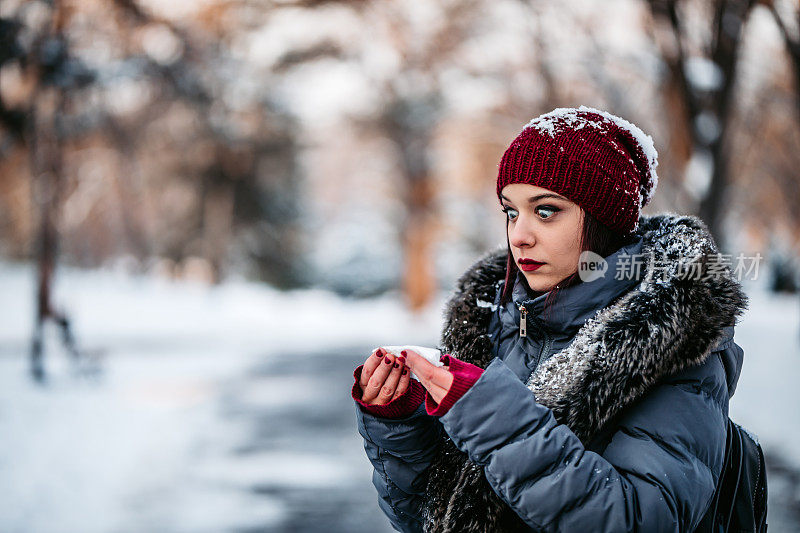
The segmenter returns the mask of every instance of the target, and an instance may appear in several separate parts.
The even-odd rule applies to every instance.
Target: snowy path
[[[346,533],[392,531],[377,506],[370,481],[371,472],[356,431],[349,390],[355,353],[369,352],[363,346],[357,350],[323,354],[272,356],[232,377],[225,369],[190,358],[176,357],[169,361],[115,361],[116,370],[106,383],[90,384],[66,380],[43,391],[17,378],[24,370],[20,360],[0,360],[0,373],[18,386],[3,387],[1,419],[5,435],[11,425],[15,433],[0,446],[0,522],[2,531],[37,532],[148,531],[171,532],[269,531]]]
[[[370,482],[372,472],[356,428],[353,403],[349,393],[352,382],[352,369],[360,363],[358,354],[369,353],[368,346],[323,353],[271,357],[251,370],[244,381],[231,384],[225,400],[225,418],[247,428],[247,434],[227,464],[216,466],[220,469],[242,472],[245,468],[251,472],[250,491],[276,500],[285,510],[285,519],[269,531],[284,532],[372,532],[393,531],[377,505],[377,496]]]
[[[411,317],[393,297],[359,302],[341,300],[319,290],[285,295],[256,284],[232,283],[215,289],[143,279],[128,279],[114,273],[73,271],[62,275],[57,293],[74,319],[79,344],[104,353],[104,373],[97,380],[73,379],[54,332],[49,331],[47,365],[51,381],[42,389],[28,380],[26,354],[32,314],[33,275],[28,268],[0,265],[0,437],[0,530],[4,533],[185,533],[266,531],[351,533],[392,531],[379,509],[371,480],[371,469],[358,436],[350,393],[352,370],[379,342],[423,344],[436,336],[439,304],[424,316]]]

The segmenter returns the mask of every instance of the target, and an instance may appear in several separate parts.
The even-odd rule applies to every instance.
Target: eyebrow
[[[552,193],[546,193],[538,195],[528,198],[528,203],[531,204],[536,202],[544,198],[553,198],[563,200],[567,201],[567,199],[559,195]],[[499,195],[506,201],[510,202],[512,201],[507,198],[503,194]]]

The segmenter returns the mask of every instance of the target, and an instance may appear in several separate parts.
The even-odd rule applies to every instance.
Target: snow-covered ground
[[[250,368],[275,356],[303,358],[308,354],[345,347],[363,347],[344,364],[351,369],[378,344],[430,344],[437,336],[441,303],[419,316],[412,316],[391,296],[366,302],[348,301],[318,290],[284,294],[257,284],[231,283],[215,288],[105,272],[60,271],[56,289],[57,300],[70,313],[79,345],[103,362],[101,376],[75,378],[54,328],[47,332],[47,369],[51,379],[46,387],[35,386],[27,377],[27,353],[33,316],[34,276],[30,267],[0,265],[0,460],[0,532],[223,531],[280,524],[288,512],[274,496],[244,491],[255,482],[284,487],[336,488],[349,483],[370,490],[370,467],[355,429],[353,412],[346,411],[352,438],[345,450],[331,450],[325,455],[303,452],[299,446],[236,457],[236,449],[247,445],[249,427],[225,413],[225,394],[262,412],[291,405],[302,406],[325,400],[314,396],[318,371],[286,379],[264,377],[243,381]],[[338,387],[349,402],[349,382]],[[349,369],[337,378],[352,380]],[[367,503],[379,513],[373,497]]]
[[[330,523],[326,508],[351,505],[352,524],[329,530],[391,531],[380,513],[370,482],[371,471],[355,428],[349,396],[350,371],[374,346],[408,344],[433,346],[438,339],[444,292],[419,317],[409,314],[395,295],[367,301],[346,300],[321,291],[278,292],[254,283],[232,282],[214,288],[106,272],[60,270],[55,295],[72,318],[79,345],[100,360],[103,371],[97,376],[74,377],[55,331],[48,331],[47,369],[51,378],[44,388],[28,380],[26,358],[33,315],[34,274],[30,266],[0,265],[0,530],[7,532],[197,532],[258,530],[315,531],[315,524]],[[800,305],[797,298],[777,297],[750,286],[751,306],[738,328],[736,339],[746,352],[741,380],[731,405],[731,416],[757,434],[768,453],[778,454],[794,471],[800,471],[800,329]]]

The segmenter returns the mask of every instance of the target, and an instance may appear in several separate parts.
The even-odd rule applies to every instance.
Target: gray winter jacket
[[[607,257],[608,267],[605,277],[564,289],[549,316],[541,316],[544,297],[531,298],[520,278],[516,280],[511,303],[498,306],[505,272],[505,248],[492,251],[476,262],[462,277],[444,312],[446,321],[440,349],[485,369],[479,380],[440,418],[428,416],[422,404],[413,415],[399,421],[368,415],[356,404],[358,428],[374,470],[373,477],[381,508],[398,531],[693,531],[706,510],[722,467],[729,400],[739,376],[743,353],[732,337],[737,317],[746,309],[747,299],[728,268],[716,260],[716,247],[704,224],[695,217],[667,214],[640,218],[635,241]],[[527,335],[520,337],[520,309],[526,307]],[[618,270],[636,263],[645,254],[640,273],[635,267],[617,276]]]

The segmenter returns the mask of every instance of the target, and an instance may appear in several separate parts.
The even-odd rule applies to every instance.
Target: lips
[[[539,262],[531,259],[523,258],[518,261],[520,269],[524,271],[532,271],[537,269],[546,263]]]

